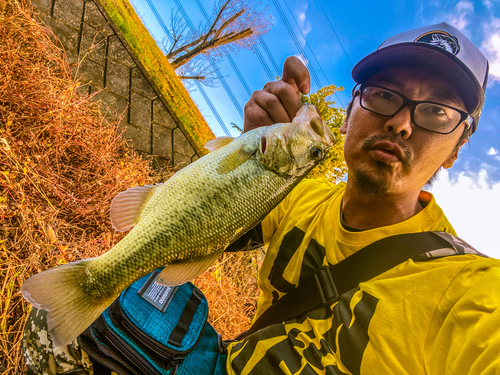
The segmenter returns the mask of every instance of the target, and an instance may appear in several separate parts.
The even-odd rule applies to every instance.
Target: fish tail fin
[[[91,260],[85,260],[55,267],[35,275],[24,282],[21,289],[24,298],[35,307],[48,311],[47,318],[48,329],[53,341],[56,346],[63,346],[68,344],[86,329],[114,300],[118,294],[114,295],[94,297],[85,290],[86,264]]]

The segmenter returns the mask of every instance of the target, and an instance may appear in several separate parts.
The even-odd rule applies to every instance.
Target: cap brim
[[[484,95],[481,87],[474,75],[463,62],[450,53],[439,47],[427,44],[415,42],[410,42],[406,43],[400,43],[385,47],[370,54],[358,62],[354,67],[352,71],[352,78],[358,83],[362,83],[375,74],[391,67],[402,66],[413,66],[435,72],[440,77],[448,81],[456,88],[466,107],[469,113],[475,114],[476,110],[482,107],[484,100]]]

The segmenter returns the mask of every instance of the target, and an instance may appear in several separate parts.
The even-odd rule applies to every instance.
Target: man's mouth
[[[412,160],[411,153],[404,146],[390,140],[382,136],[373,136],[364,142],[362,148],[367,151],[373,159],[386,164],[392,164],[400,162],[406,167],[410,166]]]
[[[405,158],[405,156],[401,148],[396,144],[389,141],[377,141],[371,148],[371,150],[385,154],[388,156],[394,156],[401,161]]]

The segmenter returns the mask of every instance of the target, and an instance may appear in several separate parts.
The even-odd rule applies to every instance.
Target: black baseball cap
[[[352,78],[358,83],[363,83],[374,74],[391,67],[400,66],[416,66],[436,72],[439,76],[453,84],[457,90],[473,120],[472,127],[472,133],[476,132],[484,101],[484,96],[487,84],[489,67],[488,61],[482,53],[470,40],[454,27],[446,23],[442,23],[406,31],[389,38],[382,43],[376,51],[363,58],[353,67]]]

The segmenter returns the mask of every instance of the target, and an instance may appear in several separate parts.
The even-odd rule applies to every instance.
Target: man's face
[[[411,107],[405,107],[393,117],[382,116],[364,109],[359,105],[359,92],[353,100],[353,105],[350,115],[339,130],[346,135],[344,150],[345,159],[349,169],[349,179],[361,190],[369,193],[382,195],[388,193],[400,194],[420,190],[441,166],[448,168],[452,166],[458,155],[457,145],[465,125],[461,124],[454,132],[445,135],[434,133],[416,126],[411,122]],[[367,83],[381,86],[396,91],[413,100],[422,100],[435,102],[451,106],[465,111],[464,104],[451,84],[428,72],[417,68],[399,67],[386,70],[371,77]]]

